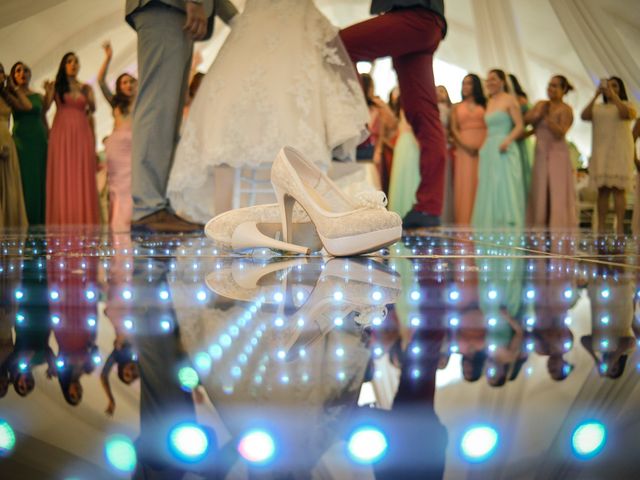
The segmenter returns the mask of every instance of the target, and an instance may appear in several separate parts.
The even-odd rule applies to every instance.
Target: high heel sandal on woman
[[[278,154],[271,169],[271,180],[280,209],[284,242],[294,243],[294,221],[293,210],[294,204],[298,203],[306,213],[313,224],[326,251],[333,256],[348,256],[371,252],[394,243],[400,239],[402,232],[402,220],[397,214],[386,210],[386,197],[383,192],[362,192],[354,198],[344,194],[334,182],[314,164],[304,158],[300,152],[287,145]]]

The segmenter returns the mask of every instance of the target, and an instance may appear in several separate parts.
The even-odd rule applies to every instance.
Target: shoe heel
[[[281,215],[283,241],[287,243],[292,243],[292,227],[293,207],[295,203],[295,199],[286,193],[282,192],[274,186],[274,190]]]
[[[310,253],[310,249],[306,247],[280,241],[262,234],[258,228],[255,222],[246,222],[238,226],[233,233],[232,238],[232,248],[235,250],[244,250],[262,248],[266,248],[307,255]]]

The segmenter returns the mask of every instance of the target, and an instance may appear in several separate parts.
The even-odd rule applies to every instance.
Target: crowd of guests
[[[574,89],[565,76],[555,74],[548,83],[548,99],[531,104],[516,77],[496,68],[490,71],[484,83],[476,74],[468,74],[461,85],[462,101],[453,105],[444,86],[437,87],[440,117],[448,138],[442,223],[481,228],[525,227],[573,228],[578,227],[574,170],[565,136],[575,120],[572,110],[563,97]],[[28,225],[100,224],[94,123],[95,99],[92,87],[79,79],[80,62],[73,52],[63,55],[54,81],[45,81],[43,95],[30,87],[31,71],[22,61],[13,65],[8,75],[0,65],[0,182],[0,227],[16,227]],[[597,226],[603,232],[612,196],[618,234],[623,232],[627,193],[635,180],[634,161],[640,166],[634,146],[640,132],[640,124],[630,125],[637,115],[622,80],[615,76],[602,81],[580,118],[593,124],[593,145],[588,174],[597,191]],[[379,171],[381,187],[389,196],[389,207],[404,217],[415,203],[420,179],[420,149],[405,115],[399,90],[392,90],[388,103],[375,96],[372,77],[364,73],[361,78],[370,114],[370,138],[359,147],[358,157],[372,159]],[[105,81],[113,51],[106,42],[104,62],[98,74],[99,87],[113,111],[114,130],[104,141],[108,176],[109,224],[115,232],[130,229],[133,206],[131,192],[131,126],[138,81],[126,72],[117,77],[114,93]],[[57,108],[50,130],[45,115],[54,102]],[[188,94],[192,99],[203,74],[195,76]],[[634,231],[640,227],[640,215],[634,215]],[[13,132],[9,131],[9,117],[13,116]],[[529,137],[536,136],[535,149]]]
[[[574,89],[564,75],[554,75],[547,85],[548,98],[532,105],[517,78],[498,69],[489,71],[485,83],[473,72],[463,79],[461,91],[462,101],[453,105],[445,87],[437,86],[438,102],[442,124],[447,134],[447,153],[442,222],[448,225],[473,226],[478,228],[543,227],[558,229],[572,229],[578,226],[576,183],[576,173],[566,136],[574,121],[573,109],[565,102],[565,96]],[[589,165],[590,180],[598,192],[597,209],[597,224],[599,232],[605,230],[610,198],[613,197],[617,233],[623,233],[626,204],[625,193],[634,188],[635,173],[634,162],[638,165],[635,142],[640,134],[640,122],[632,123],[637,114],[621,79],[616,76],[603,80],[580,116],[593,124],[593,150]],[[415,194],[419,179],[419,147],[404,116],[399,99],[401,92],[393,90],[387,103],[376,97],[371,75],[361,74],[370,113],[370,138],[359,147],[359,158],[372,158],[380,173],[381,186],[389,198],[389,207],[404,217],[415,201]],[[634,214],[634,233],[640,229],[640,216]]]

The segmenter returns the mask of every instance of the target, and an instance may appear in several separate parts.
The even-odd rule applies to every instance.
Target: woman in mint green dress
[[[46,174],[48,132],[45,121],[42,95],[34,92],[29,89],[31,73],[28,67],[21,62],[17,62],[12,68],[10,74],[18,88],[25,94],[32,104],[31,110],[27,111],[14,110],[13,115],[14,124],[13,131],[13,137],[18,153],[26,211],[30,225],[44,225],[45,219]]]
[[[488,129],[487,137],[479,153],[479,164],[478,185],[471,225],[479,229],[504,228],[520,228],[524,227],[525,211],[525,198],[522,162],[521,154],[516,141],[523,131],[523,123],[520,106],[514,96],[509,94],[505,73],[501,70],[490,70],[486,84],[489,96],[485,118]]]
[[[529,193],[531,184],[534,153],[535,146],[531,136],[533,133],[533,129],[527,130],[525,126],[525,132],[521,135],[517,141],[517,145],[520,150],[522,164],[525,195],[525,202],[529,197]],[[514,91],[514,94],[517,99],[520,106],[521,113],[523,118],[531,108],[527,95],[515,75],[509,73],[509,78]]]

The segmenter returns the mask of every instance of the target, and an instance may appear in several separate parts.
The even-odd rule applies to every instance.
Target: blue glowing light
[[[335,301],[340,301],[342,300],[344,296],[342,292],[340,291],[336,291],[335,293],[334,291],[333,297]]]
[[[95,327],[96,323],[96,319],[93,317],[89,317],[87,320],[87,322],[88,326],[92,328]]]
[[[260,465],[264,465],[274,458],[276,451],[276,447],[274,439],[270,434],[263,430],[253,430],[246,433],[239,442],[237,449],[240,455],[247,461],[253,464]]]
[[[105,455],[108,462],[113,468],[120,472],[131,473],[135,468],[137,461],[136,451],[131,440],[127,437],[123,435],[113,435],[107,441],[105,447]]]
[[[449,321],[450,326],[455,327],[459,325],[459,319],[455,317],[452,317]]]
[[[129,290],[124,290],[121,295],[122,295],[122,298],[126,300],[130,300],[131,299],[133,295],[131,291]]]
[[[382,293],[378,291],[374,291],[371,295],[372,300],[377,302],[381,300],[382,298]]]
[[[165,290],[163,290],[159,292],[159,297],[160,299],[165,301],[169,299],[169,292]]]
[[[132,320],[128,319],[124,321],[124,325],[127,330],[131,330],[133,328],[133,324]]]
[[[343,357],[345,352],[343,348],[340,347],[336,349],[336,356],[341,357]]]
[[[486,425],[478,425],[470,428],[464,433],[461,442],[461,450],[464,457],[471,462],[482,462],[490,458],[495,451],[498,443],[499,437],[497,432],[493,427]]]
[[[411,300],[416,301],[420,299],[420,292],[415,290],[411,292],[410,295]]]
[[[490,290],[487,295],[489,299],[494,300],[497,298],[497,291],[495,290]]]
[[[386,437],[382,431],[375,427],[361,427],[352,433],[347,443],[348,452],[350,457],[356,462],[362,464],[370,464],[375,463],[383,458],[388,448],[388,442]]]
[[[189,462],[196,462],[205,456],[209,447],[209,439],[203,429],[195,424],[186,423],[175,426],[169,433],[169,442],[172,452],[181,460]]]
[[[198,301],[202,302],[206,301],[207,297],[207,293],[205,291],[201,290],[197,292],[196,297]]]
[[[91,290],[87,290],[85,293],[85,296],[87,300],[91,301],[95,299],[96,298],[96,294],[95,292]]]
[[[595,421],[591,421],[580,424],[573,433],[571,441],[573,450],[578,457],[582,459],[587,459],[592,458],[598,454],[603,448],[606,442],[607,435],[606,428],[602,423]]]
[[[14,295],[16,300],[20,300],[24,297],[24,293],[20,290],[19,289],[15,291]]]
[[[526,294],[526,298],[530,300],[533,300],[535,297],[535,291],[532,289],[528,290],[527,290]]]
[[[194,357],[194,363],[197,369],[201,372],[205,373],[209,371],[211,367],[212,363],[212,359],[210,355],[205,352],[198,352]]]
[[[55,301],[59,299],[59,292],[52,290],[49,295],[51,300]]]
[[[57,325],[59,325],[61,320],[59,316],[57,315],[53,315],[52,314],[51,319],[52,324]]]
[[[0,419],[0,457],[5,456],[10,453],[13,449],[15,445],[16,441],[15,434],[12,428],[9,423],[5,421]]]
[[[17,314],[16,317],[16,322],[19,324],[24,322],[25,318],[26,317],[22,314]]]
[[[566,300],[571,299],[573,295],[573,291],[569,289],[568,289],[564,291],[564,296]]]
[[[456,301],[459,299],[460,295],[460,294],[458,291],[454,290],[449,293],[449,299],[452,301]]]
[[[170,330],[171,326],[170,322],[167,320],[162,320],[160,324],[163,331],[167,332]]]

